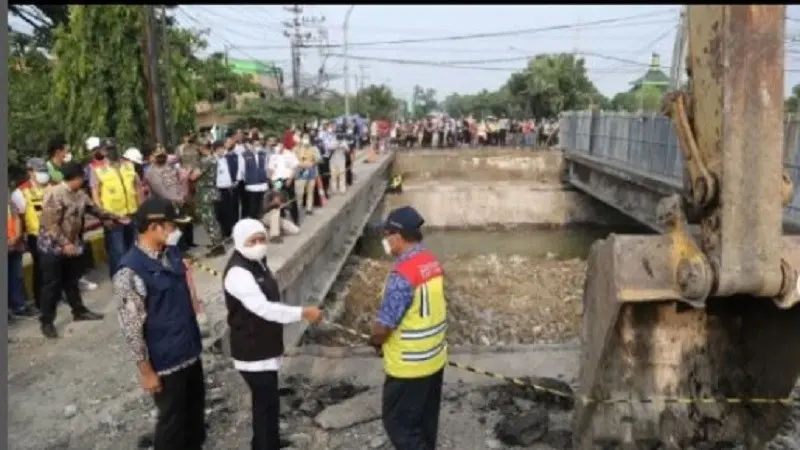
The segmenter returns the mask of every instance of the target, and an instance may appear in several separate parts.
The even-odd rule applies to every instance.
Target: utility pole
[[[233,103],[231,100],[231,95],[230,84],[227,79],[224,84],[225,94],[225,103],[226,109],[230,109],[233,107]],[[230,48],[228,44],[224,44],[223,49],[223,57],[225,70],[229,70],[229,58]]]
[[[150,5],[144,5],[143,9],[145,20],[145,31],[144,62],[148,75],[148,87],[151,143],[154,149],[156,144],[168,145],[167,140],[162,93],[158,75],[158,46],[155,34],[155,15],[154,6]]]
[[[173,105],[172,100],[173,96],[171,72],[169,69],[165,71],[165,93],[164,102],[166,129],[166,145],[172,147],[176,145],[175,126],[173,119]],[[161,31],[163,59],[168,67],[171,63],[169,33],[166,7],[162,5],[160,9],[161,13]]]
[[[686,16],[687,8],[685,4],[681,9],[679,19],[673,51],[672,61],[670,73],[670,87],[672,91],[678,90],[681,86],[681,79],[685,61],[687,49],[687,41],[686,37],[687,25]]]
[[[283,33],[285,37],[290,38],[290,43],[292,63],[292,83],[294,96],[298,97],[301,93],[301,72],[302,48],[307,47],[314,34],[306,30],[306,27],[315,27],[321,24],[326,19],[323,17],[306,17],[302,15],[303,11],[303,7],[298,4],[283,8],[292,15],[291,19],[283,22],[285,29]]]
[[[344,54],[343,68],[345,101],[345,117],[349,117],[350,113],[350,107],[349,102],[350,98],[349,79],[349,63],[348,42],[349,20],[355,5],[351,5],[346,12],[343,27],[343,56]]]

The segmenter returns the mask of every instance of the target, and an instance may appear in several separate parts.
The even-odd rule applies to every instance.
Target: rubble
[[[579,337],[583,282],[585,275],[585,262],[579,259],[559,260],[552,258],[532,258],[516,255],[502,256],[490,255],[444,257],[450,326],[448,330],[448,339],[451,345],[481,345],[488,346],[512,344],[561,343]],[[350,263],[354,273],[344,289],[344,310],[337,322],[364,333],[368,333],[379,303],[383,280],[391,267],[390,261],[354,257]],[[313,329],[302,342],[326,345],[352,346],[363,344],[359,339],[339,331]]]

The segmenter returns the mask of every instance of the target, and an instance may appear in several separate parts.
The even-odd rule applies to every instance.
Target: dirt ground
[[[552,258],[537,259],[518,256],[503,257],[492,254],[472,257],[460,257],[443,258],[450,322],[448,338],[452,345],[492,345],[546,343],[560,343],[575,339],[579,335],[583,284],[585,276],[585,262],[575,259],[563,261]],[[353,275],[344,295],[344,311],[338,322],[365,333],[369,330],[379,304],[383,280],[391,267],[391,262],[362,258],[354,258]],[[332,332],[315,334],[315,342],[331,345],[345,345],[358,343],[345,333]]]

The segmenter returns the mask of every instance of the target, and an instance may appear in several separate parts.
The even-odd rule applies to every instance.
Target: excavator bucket
[[[634,448],[694,448],[699,444],[745,443],[751,449],[760,448],[778,432],[792,405],[788,401],[800,370],[800,305],[781,310],[772,299],[741,296],[708,299],[703,309],[691,307],[680,301],[669,256],[672,243],[669,236],[612,236],[594,244],[590,255],[584,297],[583,350],[574,424],[575,449]],[[800,237],[783,237],[781,246],[784,259],[793,267],[800,267]]]

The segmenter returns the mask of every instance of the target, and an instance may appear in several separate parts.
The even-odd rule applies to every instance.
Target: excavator
[[[684,191],[661,200],[656,213],[665,231],[659,235],[613,235],[594,244],[589,257],[584,297],[583,345],[573,429],[575,449],[624,449],[765,448],[786,423],[791,408],[800,408],[795,388],[800,368],[800,236],[783,236],[782,211],[792,198],[792,181],[783,171],[785,5],[692,5],[685,7],[686,69],[689,85],[665,95],[665,112],[672,120],[684,160]]]

